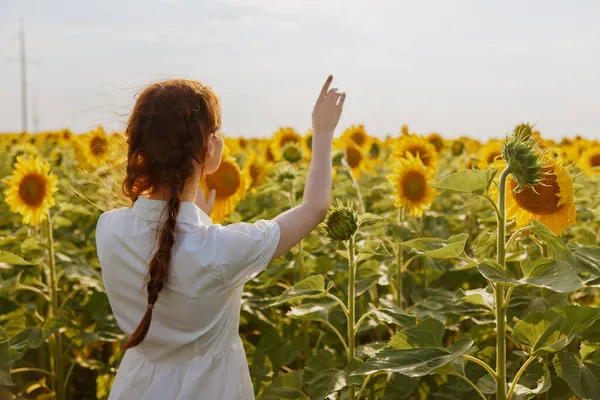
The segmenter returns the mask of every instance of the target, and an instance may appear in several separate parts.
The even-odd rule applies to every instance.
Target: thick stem
[[[506,400],[506,311],[503,285],[498,283],[494,285],[495,297],[495,311],[497,336],[496,351],[496,400]],[[505,244],[506,236],[506,182],[509,175],[509,170],[505,169],[500,176],[498,188],[499,194],[497,217],[497,262],[505,269],[505,262],[506,248]]]
[[[58,283],[55,257],[53,233],[52,222],[49,214],[46,221],[46,229],[48,249],[48,259],[51,299],[49,310],[49,317],[57,316],[59,312],[58,289]],[[57,331],[54,335],[54,339],[52,342],[52,350],[54,361],[54,377],[55,375],[54,386],[57,400],[65,400],[66,397],[62,351],[62,345],[61,334]]]
[[[355,278],[355,270],[354,237],[351,237],[348,244],[349,275],[348,292],[348,362],[355,358]],[[355,400],[355,389],[353,385],[349,385],[349,400]]]
[[[395,287],[396,285],[396,303],[398,307],[402,309],[403,305],[403,266],[404,262],[403,257],[403,249],[402,245],[398,245],[397,261],[396,282]]]

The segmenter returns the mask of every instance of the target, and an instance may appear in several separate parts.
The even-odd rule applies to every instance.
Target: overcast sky
[[[423,0],[417,1],[371,0],[0,0],[0,132],[21,130],[18,30],[20,17],[24,17],[28,57],[40,63],[29,65],[30,130],[35,128],[33,109],[37,110],[39,130],[70,128],[79,133],[101,124],[110,129],[122,129],[135,95],[144,85],[155,80],[177,77],[195,78],[214,88],[221,97],[223,108],[223,132],[228,135],[266,136],[284,124],[305,132],[310,126],[311,107],[324,78],[331,72],[338,87],[348,93],[341,127],[363,122],[371,135],[396,134],[404,123],[422,134],[437,131],[450,138],[463,134],[480,138],[504,135],[514,124],[524,121],[535,122],[544,136],[555,138],[578,135],[600,139],[600,1],[504,0]]]

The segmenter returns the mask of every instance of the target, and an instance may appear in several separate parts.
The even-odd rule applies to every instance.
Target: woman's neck
[[[186,180],[183,191],[181,197],[181,202],[195,202],[197,193],[199,187],[200,177],[195,174]],[[169,200],[170,192],[169,188],[162,188],[157,190],[144,196],[149,199],[158,200]]]

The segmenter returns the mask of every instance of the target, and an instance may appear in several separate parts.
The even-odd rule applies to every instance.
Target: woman
[[[137,100],[127,125],[128,160],[123,190],[132,201],[132,207],[109,211],[101,215],[96,230],[97,250],[107,294],[118,324],[130,338],[110,394],[110,400],[197,399],[220,400],[255,398],[242,342],[238,335],[241,298],[244,284],[267,266],[271,259],[281,256],[311,232],[324,218],[329,205],[331,186],[331,147],[334,130],[340,118],[345,96],[330,88],[331,75],[323,87],[314,107],[312,121],[314,131],[312,157],[302,204],[281,214],[274,219],[224,226],[212,223],[209,216],[215,193],[211,193],[208,203],[198,185],[202,176],[216,171],[219,166],[224,144],[220,131],[221,119],[219,100],[211,89],[195,81],[173,80],[152,84],[143,91]]]

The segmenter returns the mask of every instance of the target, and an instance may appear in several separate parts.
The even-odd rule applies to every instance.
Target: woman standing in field
[[[96,232],[97,250],[107,294],[119,327],[130,337],[110,395],[110,399],[144,400],[193,399],[222,400],[255,398],[242,342],[238,334],[241,299],[244,284],[267,266],[271,259],[281,256],[306,236],[324,219],[329,204],[332,179],[331,150],[333,134],[341,114],[345,96],[330,88],[331,75],[323,87],[314,107],[312,121],[314,131],[311,162],[302,203],[272,219],[224,226],[213,224],[209,216],[215,193],[211,193],[208,203],[199,187],[201,176],[215,172],[220,164],[224,143],[220,132],[221,116],[218,98],[211,89],[195,81],[173,80],[152,84],[143,91],[137,100],[127,126],[128,156],[124,192],[133,202],[132,207],[105,212],[99,219]]]

